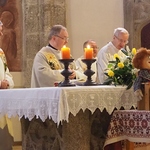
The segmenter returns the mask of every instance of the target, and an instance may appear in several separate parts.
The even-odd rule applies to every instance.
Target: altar
[[[134,95],[133,90],[134,89],[126,90],[126,87],[118,86],[98,86],[87,86],[65,87],[36,88],[14,89],[4,90],[0,91],[0,117],[6,114],[10,117],[18,115],[21,120],[22,126],[23,146],[23,150],[35,150],[33,149],[39,150],[41,149],[46,150],[51,148],[53,150],[61,149],[70,150],[71,147],[74,150],[89,150],[95,147],[101,147],[105,142],[101,143],[101,138],[105,138],[105,133],[101,130],[106,127],[101,125],[101,121],[105,123],[106,120],[110,121],[110,116],[115,109],[121,109],[121,107],[128,110],[132,107],[135,108],[137,107],[137,100]],[[103,112],[108,117],[105,117],[99,112]],[[107,128],[103,131],[107,132]]]

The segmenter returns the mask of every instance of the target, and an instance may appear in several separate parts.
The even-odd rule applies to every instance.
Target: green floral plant
[[[127,87],[127,89],[129,89],[131,88],[136,77],[135,72],[136,72],[132,64],[132,59],[135,54],[136,54],[136,50],[134,47],[132,50],[128,49],[128,50],[123,49],[121,50],[125,55],[125,56],[122,60],[118,54],[114,54],[114,61],[109,61],[108,67],[105,73],[105,74],[107,77],[107,78],[103,84],[105,85],[109,85],[112,84],[116,86],[117,85],[124,85],[122,86],[126,85]]]

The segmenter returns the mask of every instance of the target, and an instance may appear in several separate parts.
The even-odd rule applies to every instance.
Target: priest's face
[[[61,30],[61,32],[57,35],[54,36],[56,37],[55,40],[56,47],[54,48],[58,48],[56,49],[61,50],[62,47],[68,43],[68,32],[65,30]]]
[[[121,33],[117,35],[114,35],[113,39],[113,43],[115,47],[119,50],[125,47],[125,46],[128,42],[129,35],[126,33]]]
[[[91,41],[89,44],[92,49],[93,47],[93,57],[95,58],[97,55],[98,51],[98,47],[95,41]]]

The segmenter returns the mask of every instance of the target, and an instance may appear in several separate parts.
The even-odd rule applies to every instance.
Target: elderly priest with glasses
[[[116,53],[121,57],[125,57],[125,54],[120,50],[125,47],[125,46],[128,42],[129,34],[127,30],[123,28],[116,28],[114,31],[113,37],[112,41],[111,41],[108,43],[103,47],[102,47],[98,53],[97,66],[98,76],[98,80],[100,84],[103,84],[106,78],[105,74],[104,73],[106,70],[108,66],[109,61],[112,61],[114,58],[114,54],[116,54]]]

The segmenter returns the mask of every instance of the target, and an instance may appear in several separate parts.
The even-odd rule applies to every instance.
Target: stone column
[[[144,26],[148,24],[150,19],[150,1],[148,0],[124,0],[124,24],[125,28],[129,31],[130,36],[129,40],[129,44],[130,48],[136,47],[134,48],[140,48],[141,46],[141,32]]]
[[[50,28],[55,24],[61,24],[65,26],[66,26],[66,15],[65,0],[35,0],[37,1],[29,0],[24,0],[26,1],[22,1],[22,5],[23,13],[22,15],[23,17],[23,63],[24,83],[24,87],[30,87],[31,77],[31,73],[33,61],[34,58],[36,53],[44,46],[48,44],[47,38]]]

